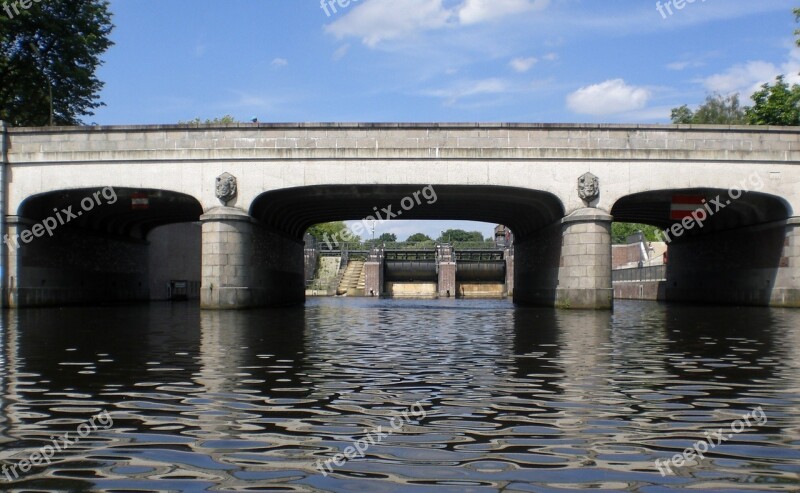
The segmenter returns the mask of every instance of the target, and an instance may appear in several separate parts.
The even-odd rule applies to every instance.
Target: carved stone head
[[[590,173],[586,173],[578,179],[578,196],[584,201],[588,203],[598,198],[600,194],[599,179],[594,175]]]
[[[234,199],[237,195],[237,179],[232,175],[226,172],[216,178],[216,197],[225,204]]]

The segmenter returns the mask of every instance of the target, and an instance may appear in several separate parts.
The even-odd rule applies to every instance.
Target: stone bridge
[[[576,308],[612,308],[610,222],[641,222],[672,229],[666,296],[668,300],[800,307],[800,128],[623,125],[465,124],[362,124],[324,123],[41,128],[0,128],[2,232],[7,241],[2,260],[4,304],[13,307],[147,298],[149,232],[165,224],[202,221],[201,306],[214,309],[280,305],[304,301],[303,232],[314,223],[389,215],[387,209],[403,219],[475,220],[507,225],[516,235],[514,300],[519,303]],[[693,223],[680,217],[687,203],[706,210]]]

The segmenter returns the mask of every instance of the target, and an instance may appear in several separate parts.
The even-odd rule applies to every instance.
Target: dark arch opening
[[[427,185],[356,185],[350,186],[334,185],[301,187],[277,190],[263,193],[252,204],[250,214],[267,227],[299,240],[310,225],[337,220],[359,220],[375,215],[375,207],[383,217],[382,209],[391,206],[393,213],[402,212],[396,219],[411,220],[470,220],[504,225],[510,228],[518,239],[522,239],[562,218],[564,214],[564,208],[560,200],[550,193],[522,188],[478,185],[472,186],[434,185],[435,200],[426,200],[425,196],[419,195],[421,203],[406,211],[401,208],[401,200],[423,190]]]
[[[63,220],[65,224],[57,226],[91,230],[115,236],[145,240],[148,233],[155,228],[168,224],[197,221],[203,212],[202,206],[194,197],[180,193],[153,189],[142,189],[98,187],[54,191],[29,197],[23,201],[18,210],[18,215],[35,223],[41,222],[50,217]],[[84,199],[86,204],[92,203],[91,210],[84,210],[81,205]],[[70,218],[68,214],[60,211],[70,207],[74,216]]]
[[[613,271],[614,290],[616,298],[651,299],[670,301],[745,305],[769,305],[783,297],[786,286],[779,273],[784,264],[783,254],[786,243],[786,221],[793,214],[790,205],[782,198],[765,193],[709,188],[647,191],[623,197],[614,204],[611,213],[616,222],[649,224],[661,230],[660,238],[668,246],[664,258],[666,265],[657,258],[640,260],[638,267]],[[630,261],[640,243],[615,250],[613,266],[618,267],[621,259]],[[643,245],[639,248],[644,252],[648,245]]]
[[[622,197],[612,207],[611,214],[616,222],[651,224],[665,230],[681,221],[672,218],[671,212],[673,200],[679,197],[703,197],[713,212],[703,223],[703,228],[693,228],[686,231],[686,236],[722,231],[778,221],[791,217],[791,208],[785,200],[777,196],[756,192],[745,192],[736,200],[729,196],[729,190],[705,188],[662,190],[644,192]],[[717,210],[719,206],[710,201],[717,199],[722,208]],[[704,207],[701,203],[698,207]]]
[[[150,300],[154,284],[161,286],[175,280],[174,285],[193,289],[199,298],[200,272],[200,228],[197,222],[204,209],[192,196],[163,190],[100,187],[60,190],[28,197],[18,208],[18,218],[9,221],[12,234],[9,256],[12,260],[8,279],[9,303],[13,306],[37,306]],[[159,227],[173,224],[182,229],[166,234],[148,235]]]

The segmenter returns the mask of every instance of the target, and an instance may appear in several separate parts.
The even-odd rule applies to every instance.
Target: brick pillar
[[[438,291],[439,297],[445,298],[450,297],[454,298],[457,296],[456,287],[456,262],[452,246],[440,246],[438,258]]]
[[[555,303],[557,307],[581,309],[613,309],[613,291],[611,279],[611,227],[612,217],[599,209],[585,208],[574,212],[562,220],[562,237],[561,254]]]
[[[370,297],[379,297],[383,295],[384,291],[384,277],[383,250],[376,248],[371,251],[370,256],[365,264],[365,296]]]

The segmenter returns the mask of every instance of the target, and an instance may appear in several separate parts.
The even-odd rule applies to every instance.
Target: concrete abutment
[[[787,220],[715,233],[709,233],[673,242],[670,246],[664,297],[666,301],[785,307],[800,307],[800,217],[795,217]]]
[[[6,306],[14,308],[115,302],[146,301],[150,298],[147,267],[148,247],[145,241],[111,236],[97,232],[65,227],[60,229],[52,236],[35,237],[29,233],[35,224],[30,220],[16,216],[7,216],[5,220],[9,242],[3,245],[6,254],[7,266],[5,273]],[[24,231],[29,241],[24,243],[20,237]]]

